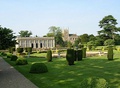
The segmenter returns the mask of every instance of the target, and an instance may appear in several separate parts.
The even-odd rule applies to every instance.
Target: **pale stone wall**
[[[18,46],[23,48],[27,47],[31,47],[36,49],[39,48],[51,48],[55,47],[55,42],[54,37],[17,37],[16,40],[18,44],[17,43],[17,48]]]

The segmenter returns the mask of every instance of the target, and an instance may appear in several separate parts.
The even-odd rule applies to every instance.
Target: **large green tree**
[[[64,46],[64,42],[62,36],[62,31],[60,27],[52,26],[50,27],[49,28],[49,34],[48,32],[47,37],[54,37],[55,39],[55,45],[57,45]]]
[[[32,32],[27,30],[22,30],[19,32],[21,38],[22,37],[30,37],[32,34]]]
[[[4,28],[0,26],[0,50],[3,50],[13,46],[15,46],[16,40],[15,41],[16,36],[14,36],[14,34],[12,30],[8,28],[4,27]]]
[[[101,39],[104,39],[104,41],[108,39],[113,39],[114,41],[115,37],[115,34],[116,36],[117,32],[120,32],[120,28],[116,27],[117,23],[118,24],[116,19],[111,15],[107,15],[109,16],[105,16],[99,23],[100,28],[102,28],[102,30],[98,31],[99,36],[103,38]]]
[[[89,40],[89,35],[87,34],[82,34],[84,35],[80,35],[80,39],[82,44],[87,44],[87,43]]]

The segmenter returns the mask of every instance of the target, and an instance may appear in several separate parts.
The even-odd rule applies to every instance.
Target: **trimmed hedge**
[[[12,56],[11,52],[10,54],[9,52],[7,55],[7,58],[11,58]]]
[[[17,48],[17,52],[20,53],[22,53],[23,52],[23,48]]]
[[[16,61],[16,65],[24,65],[28,64],[27,59],[23,58],[18,58]]]
[[[68,65],[74,65],[75,55],[74,49],[67,49],[66,59],[68,63]]]
[[[86,48],[82,48],[82,57],[85,58],[86,58]]]
[[[81,83],[79,88],[109,88],[108,83],[105,79],[101,78],[93,77],[92,78],[88,78],[83,80]]]
[[[111,46],[108,47],[108,52],[107,56],[108,60],[113,60],[113,47]]]
[[[12,55],[11,60],[11,61],[15,61],[19,58],[15,55]]]
[[[48,62],[51,62],[52,60],[52,52],[53,51],[49,50],[47,52],[47,58]]]
[[[82,50],[78,50],[77,52],[79,53],[77,53],[78,57],[78,61],[81,61],[82,59]]]
[[[43,73],[48,72],[47,66],[43,63],[36,63],[32,64],[32,65],[30,69],[30,73]]]
[[[29,52],[32,53],[32,47],[26,47],[25,50],[25,52]]]
[[[9,53],[13,53],[15,51],[15,47],[11,47],[8,49]]]

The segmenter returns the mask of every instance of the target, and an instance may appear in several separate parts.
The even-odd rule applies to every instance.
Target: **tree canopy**
[[[8,28],[4,27],[4,28],[0,26],[0,50],[3,50],[8,48],[11,47],[15,46],[16,40],[15,41],[16,36],[14,36],[14,34],[12,30]]]
[[[32,34],[32,32],[27,30],[22,30],[19,32],[21,38],[22,37],[30,37]]]

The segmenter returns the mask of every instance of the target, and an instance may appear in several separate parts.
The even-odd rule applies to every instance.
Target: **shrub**
[[[12,61],[16,61],[18,57],[16,55],[12,55],[11,60]]]
[[[43,73],[48,72],[47,66],[43,63],[36,63],[32,64],[32,65],[30,69],[30,73]]]
[[[8,49],[9,53],[13,53],[15,51],[15,47],[11,47]]]
[[[3,56],[4,56],[8,55],[4,52],[1,52],[2,57]]]
[[[52,52],[53,51],[49,50],[47,52],[47,58],[48,62],[51,62],[52,60]]]
[[[74,65],[74,64],[75,56],[74,58],[75,54],[74,49],[67,49],[66,59],[68,63],[68,65]]]
[[[25,50],[25,52],[29,52],[32,53],[32,47],[26,47]]]
[[[16,65],[24,65],[28,64],[27,60],[24,58],[20,58],[16,60]]]
[[[81,83],[79,88],[109,88],[108,83],[105,79],[101,78],[93,77],[92,78],[88,78],[83,80]]]
[[[23,52],[23,48],[17,48],[17,52],[20,53],[22,53]]]
[[[11,58],[12,56],[11,52],[10,54],[9,52],[7,55],[7,58]]]
[[[78,57],[77,55],[78,58],[78,61],[82,60],[82,50],[78,50],[77,53]]]
[[[82,48],[82,57],[85,58],[86,58],[86,48]]]
[[[111,46],[108,47],[108,52],[107,56],[108,60],[113,60],[113,47]]]

